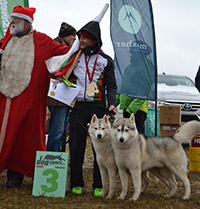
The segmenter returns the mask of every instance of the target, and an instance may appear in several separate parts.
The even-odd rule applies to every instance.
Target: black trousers
[[[135,120],[137,129],[139,133],[144,134],[145,132],[145,121],[147,117],[147,115],[144,111],[138,110],[135,115]],[[130,114],[124,110],[123,113],[123,117],[128,118],[130,117]]]
[[[70,167],[71,171],[70,180],[70,185],[71,189],[78,186],[82,187],[84,186],[83,171],[83,165],[86,146],[86,144],[88,129],[87,125],[91,120],[92,115],[95,113],[97,117],[102,118],[104,115],[108,113],[107,109],[102,107],[98,107],[95,103],[85,102],[76,102],[75,106],[70,114],[69,123],[70,123],[69,134],[69,139],[70,161]],[[93,147],[94,162],[93,163],[93,188],[102,188],[101,178],[99,168],[96,159],[96,155]]]

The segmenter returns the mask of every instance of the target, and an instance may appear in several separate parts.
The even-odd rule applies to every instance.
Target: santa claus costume
[[[64,45],[61,45],[46,35],[31,29],[28,33],[17,36],[11,36],[9,28],[4,38],[0,42],[2,56],[0,74],[0,157],[0,172],[5,169],[27,176],[33,177],[36,151],[45,151],[45,120],[47,96],[49,84],[49,73],[45,64],[45,60],[57,55],[61,55],[67,53],[70,48]],[[32,23],[35,10],[35,8],[25,8],[18,5],[13,10],[11,17],[16,17],[24,19]]]

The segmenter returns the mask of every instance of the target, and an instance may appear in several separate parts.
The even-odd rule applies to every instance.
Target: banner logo
[[[45,155],[44,159],[42,155],[41,154],[39,161],[38,159],[36,165],[38,166],[42,166],[57,165],[65,165],[65,160],[66,159],[62,158],[62,154],[58,155]]]
[[[140,29],[142,24],[142,20],[140,15],[138,11],[133,7],[128,5],[123,5],[125,6],[122,6],[119,12],[118,16],[118,20],[120,25],[123,30],[131,34],[136,34],[138,33]]]

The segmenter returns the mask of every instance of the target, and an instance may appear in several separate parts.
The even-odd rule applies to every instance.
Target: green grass
[[[130,208],[143,209],[195,209],[200,208],[200,173],[196,172],[189,172],[188,175],[191,185],[191,198],[185,201],[181,199],[184,193],[184,189],[181,182],[178,181],[178,188],[177,192],[173,198],[169,199],[165,199],[164,196],[168,191],[166,187],[162,182],[157,182],[153,177],[151,184],[144,194],[143,192],[140,197],[136,202],[131,202],[127,199],[132,196],[134,190],[132,184],[131,179],[129,179],[129,192],[127,197],[124,201],[118,200],[114,198],[110,200],[98,198],[93,196],[92,183],[92,155],[90,143],[88,143],[84,167],[84,173],[85,185],[82,195],[78,195],[72,194],[70,190],[66,193],[65,198],[39,197],[32,197],[32,178],[25,177],[22,188],[16,189],[8,189],[5,187],[6,177],[6,173],[4,170],[0,175],[0,209],[27,209],[31,208],[40,209],[74,209],[78,208],[85,209],[114,209],[121,208],[128,209]],[[119,178],[118,176],[118,180],[116,195],[119,195],[121,187]],[[188,147],[185,148],[187,155],[188,153]]]

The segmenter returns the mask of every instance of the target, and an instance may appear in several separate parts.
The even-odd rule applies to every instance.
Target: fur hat
[[[64,22],[62,22],[59,33],[59,37],[63,38],[64,37],[71,35],[76,35],[76,31],[75,28],[68,24]]]
[[[17,17],[27,20],[31,23],[32,23],[34,19],[33,16],[34,12],[35,14],[36,9],[32,7],[28,8],[22,7],[21,5],[17,5],[16,8],[15,6],[11,14],[11,17]]]

